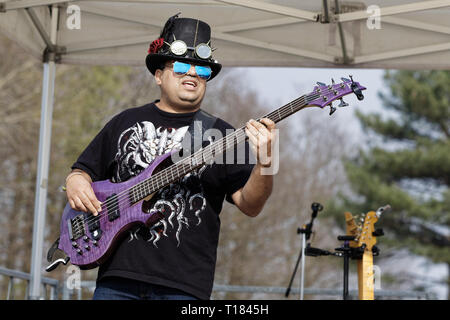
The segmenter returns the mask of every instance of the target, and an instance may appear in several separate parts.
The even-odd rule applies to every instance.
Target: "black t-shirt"
[[[100,266],[97,281],[108,276],[118,276],[179,289],[202,299],[209,299],[213,284],[220,225],[219,215],[225,198],[232,203],[231,195],[245,185],[252,171],[254,157],[249,161],[248,145],[246,142],[245,164],[238,160],[236,164],[218,164],[206,165],[187,175],[179,181],[159,191],[152,199],[154,210],[170,210],[164,212],[165,218],[151,227],[139,226],[128,230],[110,258]],[[139,107],[125,110],[109,121],[83,152],[72,167],[80,169],[88,173],[94,181],[110,179],[113,183],[125,181],[143,171],[155,157],[170,151],[174,147],[178,148],[196,112],[179,114],[164,112],[153,103]],[[217,119],[213,127],[221,131],[224,137],[233,127],[221,119]]]

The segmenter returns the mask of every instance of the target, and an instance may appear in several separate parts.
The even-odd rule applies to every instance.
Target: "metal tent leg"
[[[54,55],[50,59],[43,64],[43,85],[41,105],[41,110],[40,131],[36,186],[32,249],[31,273],[31,277],[29,295],[29,299],[41,299],[41,278],[44,236],[48,183],[48,176],[50,157],[51,133],[53,106],[56,64],[55,66]],[[58,10],[57,6],[52,6],[52,20],[50,37],[52,44],[56,43],[57,24]]]
[[[30,299],[39,299],[41,295],[40,289],[44,234],[48,183],[48,172],[50,156],[51,134],[51,130],[53,107],[54,79],[55,77],[55,62],[51,61],[44,64],[43,79],[42,108],[41,112],[40,133],[38,162],[36,186],[35,204],[34,217],[32,251],[31,276]]]

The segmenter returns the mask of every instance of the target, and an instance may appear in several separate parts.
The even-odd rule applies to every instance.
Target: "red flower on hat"
[[[149,54],[153,53],[157,53],[158,50],[163,46],[164,42],[164,38],[158,38],[151,43],[149,48],[148,51]]]

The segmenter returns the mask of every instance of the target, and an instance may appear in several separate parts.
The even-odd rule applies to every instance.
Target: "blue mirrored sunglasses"
[[[175,74],[180,75],[184,75],[190,70],[191,66],[191,64],[178,61],[173,62],[173,70]],[[211,77],[212,71],[210,67],[208,66],[202,66],[194,65],[195,70],[197,75],[201,78],[207,80]]]

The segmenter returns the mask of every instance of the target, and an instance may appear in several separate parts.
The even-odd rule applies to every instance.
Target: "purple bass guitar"
[[[65,264],[69,261],[83,269],[91,269],[103,263],[111,254],[126,230],[137,224],[153,225],[164,218],[164,212],[150,210],[152,206],[152,197],[156,192],[180,179],[187,174],[213,161],[216,156],[246,140],[245,127],[242,127],[184,158],[174,163],[171,156],[180,150],[174,150],[157,158],[142,172],[137,176],[127,181],[120,183],[113,183],[108,180],[91,183],[95,194],[102,205],[102,209],[97,216],[74,210],[67,204],[63,212],[60,227],[60,237],[49,251],[48,259],[51,263],[45,270],[50,271],[54,269],[61,263]],[[312,92],[302,96],[266,115],[261,118],[268,118],[275,122],[279,121],[306,107],[317,106],[322,108],[330,105],[330,115],[337,110],[331,103],[340,98],[339,108],[347,105],[342,98],[346,95],[354,93],[360,101],[364,98],[361,91],[367,89],[356,82],[351,79],[341,78],[342,82],[329,84],[317,83]],[[66,257],[53,260],[53,253],[58,250],[64,253]]]

